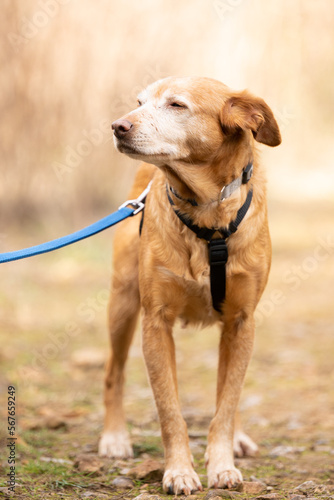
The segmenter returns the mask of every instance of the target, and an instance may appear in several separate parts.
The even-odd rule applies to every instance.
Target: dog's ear
[[[264,100],[256,97],[245,91],[235,94],[228,99],[224,105],[220,117],[223,130],[226,134],[234,133],[239,129],[245,130],[250,128],[256,141],[271,146],[278,146],[281,142],[281,137],[278,125],[271,110]]]

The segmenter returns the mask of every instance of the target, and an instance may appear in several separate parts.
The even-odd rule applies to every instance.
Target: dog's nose
[[[124,119],[120,119],[112,123],[112,128],[114,131],[116,137],[120,139],[124,138],[124,137],[130,130],[133,126],[133,124],[128,120]]]

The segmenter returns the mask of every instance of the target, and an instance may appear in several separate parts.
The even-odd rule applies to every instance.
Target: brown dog
[[[216,412],[209,429],[206,457],[209,487],[230,488],[242,482],[242,475],[234,465],[233,441],[236,454],[254,454],[257,446],[240,430],[236,413],[243,382],[252,351],[254,332],[254,311],[267,282],[271,258],[271,246],[267,220],[265,175],[258,161],[254,140],[274,147],[281,143],[279,128],[270,109],[262,99],[253,96],[246,91],[234,92],[220,82],[205,78],[167,78],[151,85],[140,94],[137,109],[113,123],[116,148],[132,158],[147,161],[139,167],[130,198],[135,198],[153,181],[147,198],[141,238],[139,234],[140,216],[129,219],[119,226],[114,245],[114,273],[110,306],[110,324],[111,354],[105,382],[105,425],[99,447],[100,454],[112,457],[132,457],[132,450],[125,422],[122,403],[124,367],[140,308],[143,314],[143,351],[158,410],[165,453],[166,468],[163,480],[164,491],[187,494],[202,487],[192,463],[186,425],[183,419],[178,399],[174,344],[172,332],[175,321],[180,317],[184,322],[208,325],[217,322],[221,325]],[[212,239],[227,237],[228,258],[226,266],[226,297],[217,290],[215,300],[209,280],[221,276],[210,268],[207,241],[193,231],[195,227],[211,229]],[[236,221],[239,209],[252,199],[236,231],[229,235],[216,229],[232,227],[231,222]],[[225,277],[220,277],[218,281],[224,289]],[[247,165],[248,178],[241,177]],[[252,163],[254,171],[250,180],[249,169]],[[193,227],[189,228],[184,223],[190,221]],[[213,300],[220,304],[213,307]]]

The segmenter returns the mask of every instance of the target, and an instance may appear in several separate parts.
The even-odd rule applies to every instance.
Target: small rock
[[[36,418],[28,420],[24,420],[22,424],[22,428],[29,430],[38,430],[46,428],[54,430],[62,428],[66,428],[68,427],[67,423],[64,418],[59,416],[53,415],[49,415],[41,418]]]
[[[272,458],[284,457],[288,457],[291,455],[299,454],[305,451],[305,447],[298,447],[286,446],[282,445],[276,447],[272,450],[269,453],[269,457]]]
[[[287,429],[290,430],[297,430],[301,428],[302,428],[302,424],[300,422],[297,417],[292,417],[287,423]]]
[[[267,487],[264,483],[257,481],[250,482],[246,481],[244,481],[237,490],[239,491],[246,494],[259,494],[267,491]]]
[[[63,465],[64,464],[74,465],[73,464],[73,462],[69,460],[65,459],[56,458],[46,457],[42,456],[41,458],[40,456],[40,461],[47,462],[55,463]]]
[[[83,474],[97,475],[102,469],[104,465],[105,464],[94,456],[90,455],[86,455],[82,454],[82,455],[77,456],[74,465],[79,471],[85,473]]]
[[[317,484],[313,481],[307,481],[305,482],[293,489],[293,491],[305,493],[306,494],[312,492],[317,488]]]
[[[329,440],[327,439],[318,439],[315,443],[315,445],[327,445],[329,444]]]
[[[130,478],[119,476],[120,477],[116,477],[112,482],[112,485],[120,489],[131,489],[134,487],[134,483]]]
[[[164,468],[162,464],[156,460],[150,459],[146,459],[146,460],[134,468],[130,469],[129,474],[133,478],[141,480],[145,480],[145,482],[157,482],[162,480],[164,472]]]
[[[329,485],[317,485],[315,489],[313,491],[314,494],[321,495],[330,495],[330,493],[334,491],[334,488]]]
[[[7,486],[5,487],[0,487],[0,491],[4,496],[5,497],[9,498],[10,497],[14,496],[15,493],[11,491],[9,491]]]
[[[299,495],[295,496],[291,497],[291,499],[289,500],[305,500],[305,496],[303,495]]]
[[[50,417],[46,417],[44,421],[44,426],[48,428],[48,429],[52,429],[54,430],[62,428],[66,428],[68,427],[67,423],[64,419],[64,418],[56,416],[48,416]]]
[[[237,499],[240,495],[241,494],[234,491],[232,491],[221,489],[215,489],[208,492],[205,497],[205,500],[220,500],[221,498],[232,499]]]
[[[133,499],[134,500],[163,500],[162,498],[157,495],[152,495],[145,493],[143,493]]]
[[[252,475],[251,477],[250,475],[250,481],[255,482],[265,483],[265,481],[261,479],[256,477],[257,476]]]
[[[331,446],[327,445],[316,445],[311,447],[312,451],[320,453],[331,453],[332,449]]]
[[[127,476],[129,473],[131,469],[130,467],[126,467],[124,468],[125,467],[121,468],[121,470],[119,471],[121,475]]]
[[[94,491],[87,491],[81,494],[81,498],[92,498],[92,500],[99,499],[104,500],[102,499],[107,499],[109,498],[108,495],[102,493],[98,493]]]
[[[276,493],[269,493],[269,494],[257,496],[255,500],[283,500],[283,498],[280,494]]]

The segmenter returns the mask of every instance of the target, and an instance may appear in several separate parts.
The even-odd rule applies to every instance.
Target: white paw
[[[242,431],[239,430],[234,433],[233,447],[235,456],[240,458],[246,456],[252,457],[257,455],[258,451],[258,447],[250,437]]]
[[[212,470],[208,469],[208,488],[236,488],[240,484],[241,484],[243,480],[241,472],[234,467],[227,470],[219,470],[216,468]]]
[[[175,469],[167,469],[164,474],[163,481],[163,488],[165,492],[176,495],[184,493],[185,495],[189,495],[193,492],[198,490],[202,490],[202,486],[198,476],[195,471],[191,468],[177,468]]]
[[[128,432],[124,431],[122,432],[105,432],[103,433],[99,442],[98,452],[100,456],[104,456],[112,458],[129,458],[133,457],[133,451],[130,440]]]

